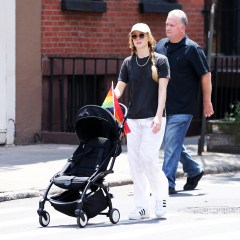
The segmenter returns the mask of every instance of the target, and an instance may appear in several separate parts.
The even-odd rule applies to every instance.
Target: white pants
[[[161,129],[157,134],[152,133],[151,125],[154,118],[149,118],[145,119],[128,119],[128,124],[130,128],[131,132],[127,136],[128,158],[130,172],[132,176],[133,184],[134,200],[136,207],[141,207],[149,210],[150,199],[149,194],[150,196],[149,187],[150,186],[152,194],[156,201],[160,200],[164,200],[168,198],[168,182],[166,177],[162,169],[161,165],[159,161],[159,152],[162,142],[164,134],[166,122],[166,118],[162,118]]]

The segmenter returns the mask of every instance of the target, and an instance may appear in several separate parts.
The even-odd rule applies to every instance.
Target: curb
[[[31,198],[41,196],[41,192],[38,190],[26,190],[22,191],[15,191],[3,193],[0,193],[0,202],[8,201],[13,200],[28,198]]]
[[[3,202],[14,200],[29,198],[39,197],[42,196],[45,190],[46,189],[43,189],[39,190],[26,190],[12,191],[0,193],[0,203]],[[128,180],[114,181],[108,183],[110,188],[111,187],[120,186],[132,184],[133,183],[131,179]],[[58,192],[58,191],[53,191],[54,194]],[[58,190],[60,191],[62,190]]]
[[[13,200],[29,198],[38,197],[42,196],[45,190],[43,189],[39,190],[23,190],[7,192],[0,193],[0,202],[10,201]],[[205,168],[204,171],[205,172],[204,175],[211,174],[217,174],[235,172],[240,171],[240,166],[236,166],[229,165],[225,166],[221,166],[215,167],[212,169]],[[121,186],[125,185],[129,185],[133,183],[131,179],[125,179],[127,180],[112,181],[108,183],[109,185],[109,187]],[[182,172],[177,172],[177,173],[176,177],[179,178],[183,177],[186,175]]]

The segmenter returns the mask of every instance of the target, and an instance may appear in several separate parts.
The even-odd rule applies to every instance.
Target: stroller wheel
[[[39,221],[40,225],[44,227],[48,226],[48,225],[50,222],[50,215],[47,211],[43,211],[42,215],[39,216]]]
[[[112,223],[115,224],[119,221],[120,217],[120,213],[118,209],[113,208],[113,209],[110,210],[109,214],[109,218]]]
[[[88,219],[87,215],[83,210],[80,215],[80,216],[77,217],[77,223],[80,228],[84,228],[87,224],[88,223]]]

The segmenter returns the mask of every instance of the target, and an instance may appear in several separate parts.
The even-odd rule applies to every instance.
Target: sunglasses
[[[131,35],[132,39],[137,39],[139,37],[141,39],[142,39],[146,36],[145,35],[144,33],[140,33],[139,35],[135,34]]]

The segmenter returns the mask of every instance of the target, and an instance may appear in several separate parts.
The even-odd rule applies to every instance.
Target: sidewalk
[[[49,144],[38,144],[36,145],[0,147],[0,202],[10,200],[29,197],[40,196],[48,185],[50,180],[53,175],[62,169],[68,159],[75,150],[77,146],[75,145]],[[223,173],[227,172],[240,171],[240,155],[219,153],[203,152],[202,156],[197,156],[197,142],[199,137],[187,137],[185,143],[187,148],[192,156],[205,170],[205,174]],[[127,155],[126,146],[123,146],[123,152],[116,159],[114,167],[114,174],[111,174],[106,177],[106,181],[109,182],[110,186],[114,186],[132,183],[127,160]],[[180,163],[177,174],[177,178],[183,176],[183,172]],[[160,158],[162,162],[163,152],[161,149],[160,154]]]

